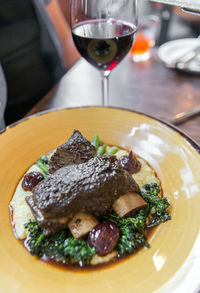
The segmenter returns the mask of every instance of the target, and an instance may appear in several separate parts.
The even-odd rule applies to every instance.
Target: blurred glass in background
[[[155,15],[147,15],[140,19],[139,23],[138,30],[136,37],[136,39],[131,49],[131,53],[133,61],[137,62],[146,61],[150,58],[151,54],[151,50],[154,46],[155,45],[156,37],[158,29],[159,19],[160,18]]]
[[[180,7],[174,7],[169,5],[152,2],[148,0],[138,0],[138,10],[139,28],[137,37],[132,49],[131,48],[130,54],[134,61],[144,61],[148,60],[151,55],[151,49],[154,45],[158,47],[164,43],[173,40],[187,38],[197,38],[200,34],[200,16],[191,15],[182,11]],[[158,22],[151,22],[151,15],[158,19]]]

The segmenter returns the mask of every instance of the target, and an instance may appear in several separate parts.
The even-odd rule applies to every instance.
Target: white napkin
[[[150,0],[153,2],[159,2],[161,3],[173,5],[180,6],[183,8],[185,8],[193,10],[200,11],[200,0]]]

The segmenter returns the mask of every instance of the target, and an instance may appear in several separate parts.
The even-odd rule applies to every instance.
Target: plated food
[[[1,190],[0,195],[1,206],[0,221],[0,284],[2,292],[11,293],[60,292],[79,292],[86,293],[90,292],[99,293],[124,292],[157,293],[196,292],[199,287],[200,244],[199,239],[200,227],[199,198],[200,182],[199,178],[200,150],[198,145],[178,129],[152,117],[139,113],[122,109],[101,107],[81,107],[83,108],[63,109],[37,114],[7,128],[0,136],[0,160],[1,164],[0,173]],[[147,239],[150,249],[142,248],[134,254],[112,264],[96,269],[69,269],[64,266],[53,265],[49,262],[41,261],[39,257],[33,256],[25,249],[22,241],[14,237],[10,219],[9,204],[19,182],[30,166],[40,158],[41,154],[47,154],[52,150],[63,143],[71,136],[73,129],[78,129],[91,142],[96,132],[102,141],[122,149],[131,150],[150,164],[155,171],[162,184],[163,191],[170,203],[169,211],[172,219],[163,224],[157,225]],[[23,210],[21,215],[23,219]]]
[[[169,203],[163,193],[161,183],[154,169],[143,159],[135,155],[132,151],[121,149],[115,146],[108,146],[99,141],[99,137],[95,135],[92,142],[88,141],[78,130],[74,130],[73,134],[66,142],[47,154],[42,156],[34,165],[30,167],[18,184],[10,204],[12,212],[12,223],[14,232],[17,238],[23,240],[25,246],[31,254],[36,255],[44,260],[76,267],[91,267],[116,261],[135,252],[142,247],[149,247],[148,236],[150,229],[170,219],[168,211]]]

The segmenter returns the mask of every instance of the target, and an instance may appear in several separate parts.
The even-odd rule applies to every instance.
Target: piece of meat
[[[53,155],[50,160],[49,165],[49,173],[51,174],[53,173],[60,168],[67,165],[72,164],[77,164],[81,163],[86,162],[90,159],[93,158],[96,152],[96,148],[85,138],[82,135],[78,130],[74,130],[72,135],[68,140],[67,142],[58,147]]]
[[[125,170],[123,168],[115,156],[103,156],[94,158],[85,163],[75,165],[75,164],[66,166],[59,169],[54,173],[49,176],[35,187],[32,196],[26,197],[26,200],[30,207],[38,223],[42,228],[46,235],[56,232],[64,228],[72,217],[78,212],[89,213],[97,217],[101,216],[110,211],[115,200],[122,195],[132,191],[139,191],[139,187],[129,173]]]

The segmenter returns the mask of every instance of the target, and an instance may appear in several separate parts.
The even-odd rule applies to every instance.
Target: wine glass
[[[91,64],[101,71],[102,83],[102,102],[103,106],[109,106],[109,90],[108,81],[110,73],[125,56],[132,46],[137,29],[137,0],[70,0],[71,29],[74,42],[80,54]]]

